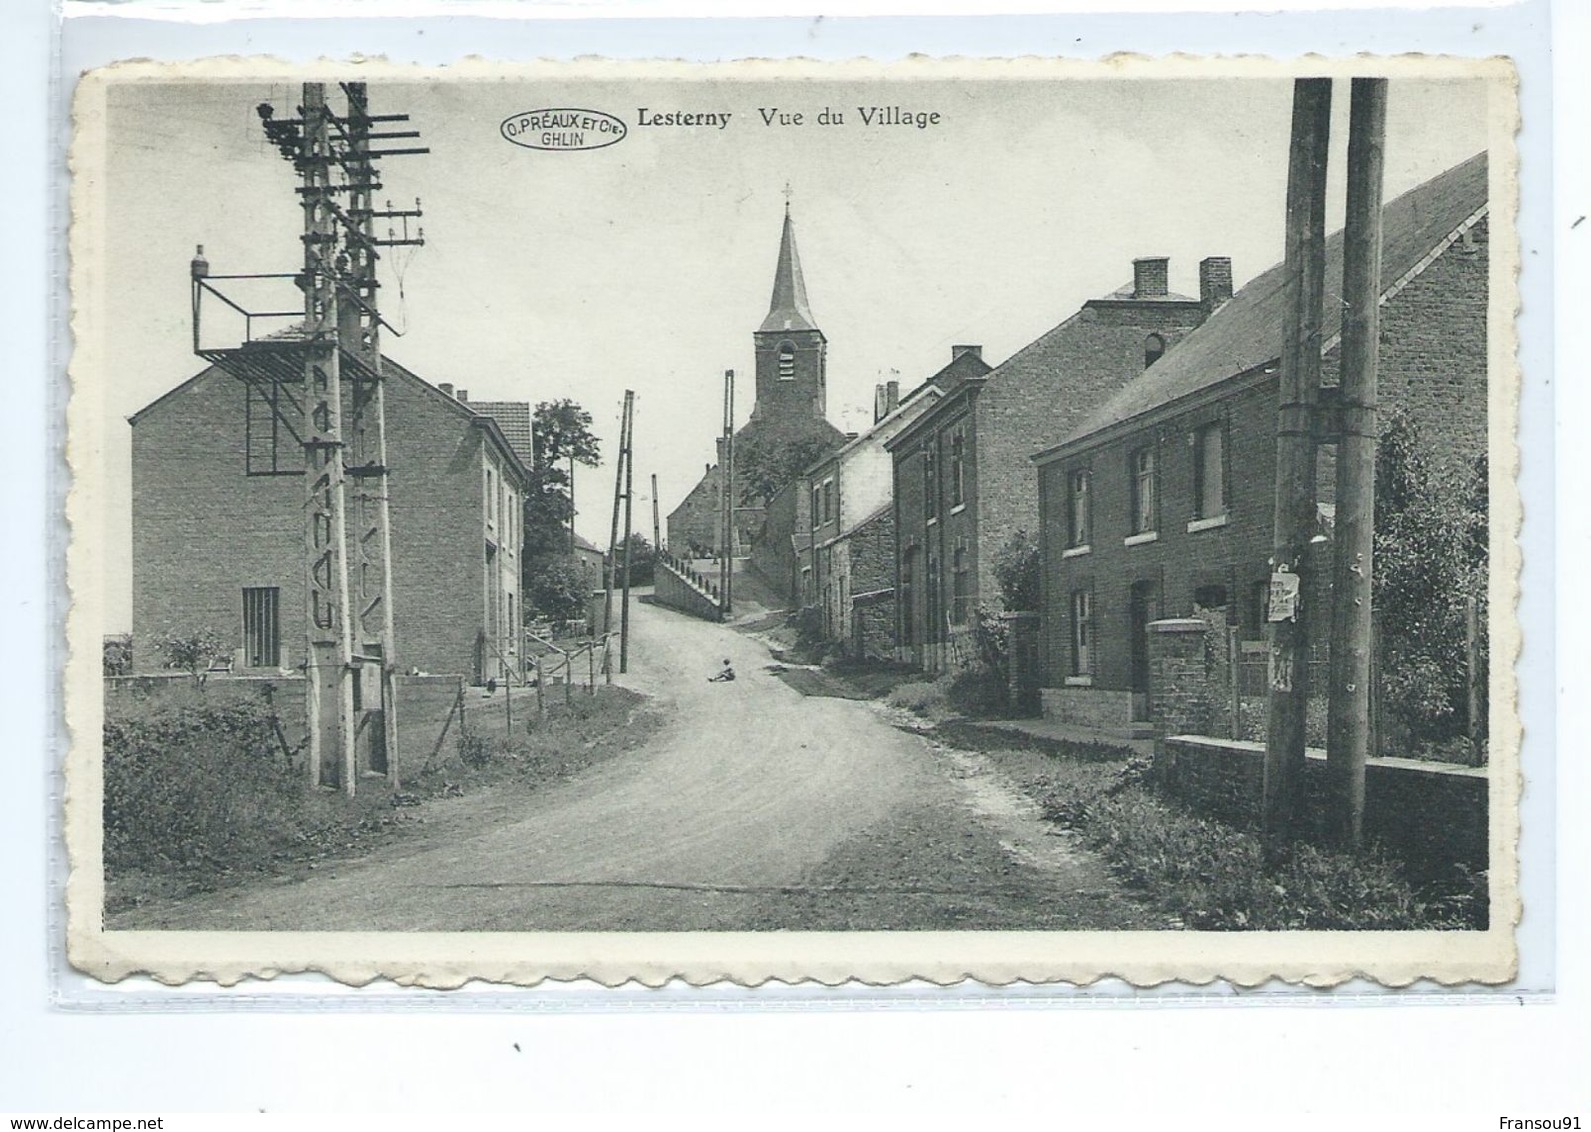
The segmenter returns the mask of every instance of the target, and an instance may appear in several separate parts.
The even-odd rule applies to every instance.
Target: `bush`
[[[941,678],[932,682],[920,681],[901,684],[886,696],[886,702],[893,707],[910,711],[926,718],[939,719],[948,717],[951,713],[949,705],[949,678]]]
[[[996,554],[993,569],[994,576],[1000,588],[1004,607],[1007,611],[1036,611],[1040,601],[1041,563],[1040,549],[1036,539],[1024,530],[1017,530]]]
[[[1130,765],[1116,771],[1096,765],[1068,767],[1045,801],[1046,817],[1077,831],[1084,841],[1101,852],[1117,875],[1140,888],[1195,930],[1408,930],[1473,928],[1484,913],[1472,890],[1442,899],[1423,898],[1402,876],[1395,865],[1373,853],[1357,856],[1301,844],[1277,872],[1267,872],[1259,836],[1218,821],[1195,816],[1147,790],[1148,768]]]
[[[104,723],[104,804],[105,860],[108,869],[189,867],[202,864],[236,867],[267,854],[294,829],[301,798],[308,788],[301,773],[291,768],[278,743],[273,710],[255,694],[219,694],[213,687],[207,691],[118,705]]]
[[[946,697],[950,707],[960,713],[974,717],[995,718],[1005,715],[1006,709],[1007,690],[1005,679],[998,673],[982,665],[961,670],[950,677]]]
[[[155,650],[166,659],[167,666],[189,672],[202,684],[204,671],[217,661],[227,659],[230,649],[228,639],[215,629],[208,627],[179,631],[167,630],[157,635],[153,642]]]
[[[102,655],[103,675],[107,677],[123,676],[131,673],[133,665],[133,642],[130,634],[107,635],[103,641],[103,651]]]

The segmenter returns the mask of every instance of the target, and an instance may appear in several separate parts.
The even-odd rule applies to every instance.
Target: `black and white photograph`
[[[1052,979],[1500,982],[1515,970],[1518,763],[1514,73],[1504,60],[1341,60],[474,65],[123,64],[88,74],[78,89],[73,145],[68,837],[71,962],[90,976],[227,980],[284,969],[452,986],[465,980]]]

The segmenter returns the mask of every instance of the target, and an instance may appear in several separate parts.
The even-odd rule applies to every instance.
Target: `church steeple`
[[[826,426],[826,338],[812,317],[796,244],[787,188],[784,218],[769,312],[754,335],[756,350],[756,397],[752,420],[794,437]]]
[[[809,306],[793,229],[789,200],[787,195],[783,226],[769,312],[759,328],[760,332],[804,331],[817,329]]]

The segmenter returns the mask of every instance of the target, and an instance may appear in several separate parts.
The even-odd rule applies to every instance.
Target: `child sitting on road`
[[[716,674],[707,678],[709,682],[723,682],[734,681],[736,677],[729,658],[723,659],[723,668]]]

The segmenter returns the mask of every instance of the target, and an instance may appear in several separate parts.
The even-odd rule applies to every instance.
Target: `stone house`
[[[213,628],[233,642],[234,669],[277,672],[301,667],[305,659],[304,458],[284,402],[277,413],[255,386],[210,366],[132,415],[132,616],[135,643],[165,632]],[[518,650],[522,502],[529,477],[529,406],[518,403],[469,404],[466,392],[434,385],[387,359],[385,366],[395,644],[397,669],[465,675],[478,682],[501,675]],[[156,660],[149,649],[138,649],[139,664],[147,668]]]
[[[933,377],[900,402],[898,381],[877,386],[873,426],[847,441],[840,449],[805,469],[800,481],[807,495],[810,554],[797,556],[802,604],[817,611],[823,637],[854,652],[858,644],[852,617],[853,599],[863,596],[875,619],[893,604],[894,575],[892,461],[886,445],[891,438],[932,407],[942,394]],[[977,346],[955,346],[952,362],[935,376],[950,385],[962,371],[972,372],[982,365]]]
[[[1036,456],[1042,563],[1041,654],[1045,716],[1095,727],[1128,728],[1148,718],[1150,623],[1190,618],[1236,627],[1239,639],[1261,640],[1272,543],[1279,362],[1282,344],[1283,267],[1279,264],[1255,278],[1164,359],[1088,414],[1059,444]],[[1438,459],[1469,461],[1485,451],[1487,426],[1487,158],[1480,154],[1393,200],[1384,209],[1379,378],[1379,407],[1407,411]],[[1339,366],[1340,307],[1326,302],[1323,329],[1323,401],[1333,392]],[[1334,482],[1333,447],[1323,446],[1318,464],[1323,534],[1329,534]],[[1318,648],[1324,642],[1329,616],[1320,583],[1301,602]],[[1343,240],[1341,231],[1327,239],[1326,295],[1340,294]],[[1324,546],[1316,578],[1329,576],[1329,544]]]
[[[902,658],[932,671],[944,671],[971,661],[969,633],[978,608],[1000,609],[1001,595],[992,569],[995,558],[1018,534],[1038,531],[1039,511],[1030,457],[1180,342],[1231,294],[1231,261],[1213,256],[1200,264],[1201,294],[1198,299],[1169,292],[1167,258],[1135,259],[1133,283],[1116,292],[1086,302],[1078,312],[994,368],[957,382],[933,407],[887,443],[893,459],[896,536],[897,635]]]

